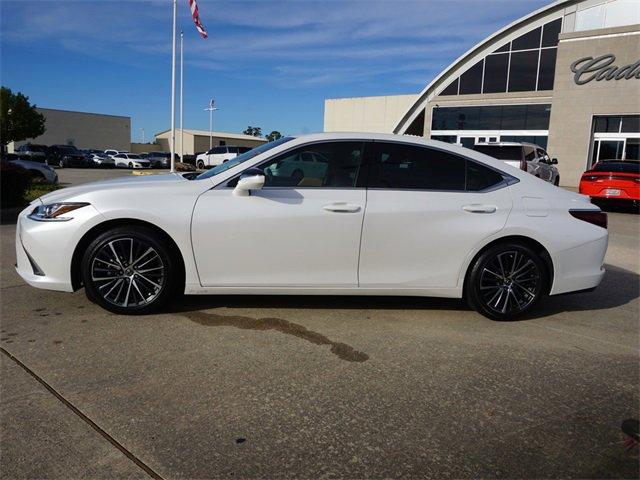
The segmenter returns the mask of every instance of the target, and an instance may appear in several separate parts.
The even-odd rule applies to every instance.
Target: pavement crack
[[[152,478],[159,480],[164,480],[163,477],[156,472],[141,460],[98,425],[38,375],[12,354],[0,346],[0,351],[24,370],[44,387],[48,391],[90,427],[122,453]]]
[[[310,342],[317,345],[331,345],[331,352],[343,360],[354,362],[365,362],[370,358],[366,353],[356,350],[352,347],[344,343],[332,341],[322,334],[312,331],[301,325],[278,318],[253,318],[244,316],[234,315],[229,316],[196,311],[181,313],[187,318],[202,325],[209,326],[225,326],[251,330],[274,330],[285,334],[292,335]]]

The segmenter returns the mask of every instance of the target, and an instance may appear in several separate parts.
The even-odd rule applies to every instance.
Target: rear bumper
[[[608,232],[602,228],[602,235],[597,239],[573,248],[554,253],[552,257],[554,269],[554,280],[550,294],[553,295],[593,289],[599,285],[605,273],[605,269],[603,265],[608,243]]]

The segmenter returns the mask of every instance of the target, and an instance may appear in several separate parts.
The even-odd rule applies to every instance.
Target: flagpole
[[[184,161],[183,157],[184,153],[183,138],[183,92],[183,31],[181,31],[180,36],[180,128],[181,142],[180,157],[181,161]]]
[[[172,73],[171,96],[171,164],[170,172],[175,173],[175,137],[176,139],[175,130],[175,122],[176,86],[176,34],[177,12],[177,0],[173,0],[173,20],[172,43]]]

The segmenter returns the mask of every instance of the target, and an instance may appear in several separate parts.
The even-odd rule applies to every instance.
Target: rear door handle
[[[492,205],[470,204],[471,205],[466,205],[462,207],[464,211],[472,213],[494,213],[497,211],[497,207]]]
[[[350,204],[342,202],[337,202],[323,206],[323,209],[330,212],[343,213],[355,213],[361,210],[361,205]]]

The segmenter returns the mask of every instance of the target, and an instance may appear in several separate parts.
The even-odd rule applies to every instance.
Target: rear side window
[[[399,144],[374,142],[373,146],[374,160],[371,168],[369,186],[375,188],[444,191],[481,191],[505,182],[501,173],[479,163],[467,159],[461,156],[433,148]]]
[[[503,176],[498,172],[483,165],[467,159],[466,174],[466,191],[481,191],[495,186],[504,182]]]
[[[465,167],[466,159],[440,150],[424,147],[393,143],[373,142],[374,160],[370,174],[369,185],[374,188],[465,191]]]

